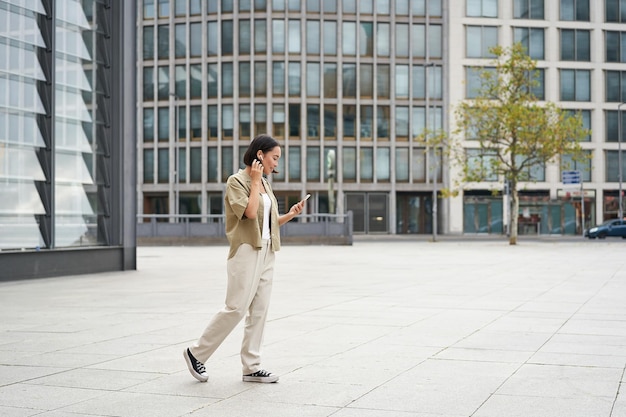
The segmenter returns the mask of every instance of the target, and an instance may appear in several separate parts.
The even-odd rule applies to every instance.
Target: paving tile
[[[263,366],[282,377],[276,385],[242,383],[239,353],[243,326],[241,322],[206,364],[210,381],[201,384],[189,375],[181,351],[197,339],[213,314],[222,306],[226,289],[226,247],[139,247],[137,271],[0,283],[0,415],[57,417],[236,416],[255,414],[276,416],[393,417],[596,417],[626,417],[626,402],[622,392],[615,398],[626,363],[626,275],[622,242],[554,241],[530,240],[511,248],[505,241],[477,241],[447,239],[434,244],[416,239],[357,240],[353,246],[284,246],[277,258],[272,300],[263,351]]]
[[[611,415],[612,400],[608,398],[604,397],[562,398],[517,396],[505,395],[494,395],[487,400],[472,416],[475,417],[526,417],[530,416],[537,417],[570,417],[574,416],[587,417],[606,417]],[[613,414],[612,417],[618,417],[620,414]]]

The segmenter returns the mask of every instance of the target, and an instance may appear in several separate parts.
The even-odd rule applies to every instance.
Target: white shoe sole
[[[192,376],[201,382],[207,382],[208,380],[208,376],[204,376],[200,374],[199,374],[195,371],[190,358],[187,352],[186,348],[183,353],[187,366]]]
[[[280,377],[276,376],[266,377],[262,377],[248,376],[244,375],[241,379],[245,382],[249,382],[268,383],[273,383],[278,381]]]

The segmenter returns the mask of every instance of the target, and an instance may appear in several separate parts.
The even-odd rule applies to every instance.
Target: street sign
[[[562,171],[562,182],[564,185],[571,184],[581,184],[581,178],[580,171],[576,170],[572,171]]]

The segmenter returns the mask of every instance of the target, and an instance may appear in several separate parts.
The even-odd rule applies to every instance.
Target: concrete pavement
[[[282,377],[277,384],[242,383],[238,352],[242,331],[240,325],[206,364],[211,379],[199,384],[187,371],[181,351],[199,336],[212,314],[223,304],[227,247],[142,247],[138,249],[138,271],[0,283],[0,416],[96,416],[149,417],[200,416],[371,417],[626,417],[626,245],[621,241],[523,241],[514,248],[503,241],[444,241],[435,243],[402,239],[395,241],[356,241],[353,246],[286,246],[278,254],[273,296],[264,349],[264,367]]]

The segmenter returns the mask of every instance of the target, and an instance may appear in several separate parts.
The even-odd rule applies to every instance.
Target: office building
[[[139,149],[138,207],[140,215],[167,215],[160,220],[175,222],[188,215],[210,216],[222,214],[224,180],[242,165],[241,156],[251,138],[260,133],[271,133],[284,146],[281,171],[271,179],[283,210],[309,192],[308,212],[330,212],[329,182],[333,187],[337,213],[354,212],[354,233],[377,234],[433,234],[433,191],[451,185],[458,169],[419,143],[423,129],[455,131],[454,109],[463,100],[471,98],[477,81],[471,67],[490,65],[489,46],[522,42],[538,64],[541,82],[536,94],[569,110],[581,112],[586,127],[593,131],[582,145],[590,155],[590,162],[570,167],[581,172],[584,182],[585,224],[617,216],[618,174],[618,105],[621,101],[625,58],[620,51],[623,36],[622,2],[615,0],[457,0],[140,0],[138,5]],[[521,184],[520,234],[576,234],[582,232],[581,192],[563,188],[559,163],[532,170],[534,181]],[[447,234],[504,233],[511,215],[500,177],[483,183],[469,184],[457,197],[438,199],[438,232]],[[475,144],[468,140],[463,144],[469,156],[476,156]],[[328,161],[334,155],[333,177],[329,178]]]
[[[135,47],[136,1],[74,0],[0,0],[0,279],[15,279],[135,268],[136,190],[136,148],[135,95],[128,93],[135,90]]]

